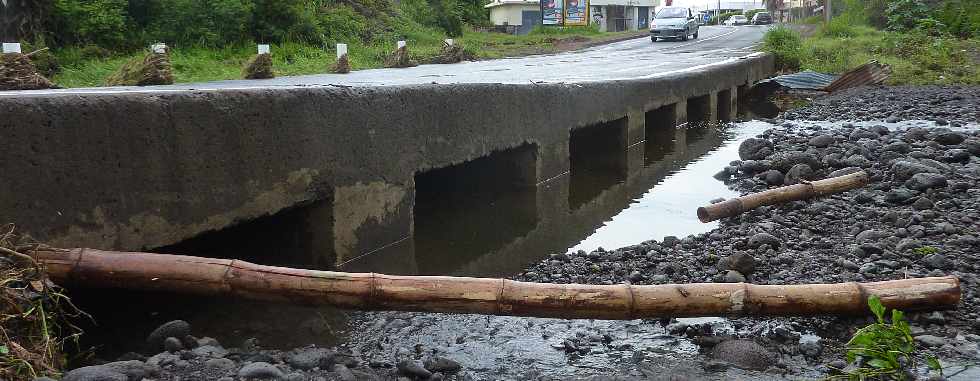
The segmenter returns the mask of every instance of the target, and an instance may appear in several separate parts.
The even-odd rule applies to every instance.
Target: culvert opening
[[[710,121],[711,112],[710,107],[710,95],[704,95],[699,97],[689,98],[687,102],[687,110],[688,122],[686,126],[686,139],[687,143],[691,143],[696,142],[702,139],[706,136]]]
[[[732,99],[732,93],[731,89],[727,89],[719,92],[717,98],[717,110],[718,120],[724,122],[729,122],[733,120]]]
[[[653,110],[645,112],[645,164],[647,165],[662,161],[667,154],[673,153],[676,139],[676,104],[669,104]]]
[[[72,287],[68,293],[78,306],[93,316],[94,323],[86,319],[78,320],[86,334],[82,336],[82,349],[96,345],[99,358],[113,359],[126,352],[148,350],[143,347],[143,338],[161,323],[177,319],[188,320],[195,330],[216,338],[228,346],[237,346],[243,338],[258,337],[264,346],[291,345],[311,343],[332,344],[336,338],[333,332],[311,333],[303,328],[311,318],[329,320],[331,324],[340,324],[341,314],[329,313],[330,309],[303,310],[299,307],[216,296],[192,295],[171,292]],[[242,260],[267,265],[317,269],[332,269],[334,264],[332,226],[332,200],[328,199],[308,205],[295,207],[219,230],[202,234],[175,244],[154,248],[149,252]]]
[[[181,242],[149,250],[156,253],[189,255],[213,258],[238,259],[265,265],[313,269],[332,269],[334,265],[332,200],[326,199],[314,203],[287,209],[271,215],[261,217],[219,230],[204,233]]]
[[[577,209],[594,199],[604,190],[618,183],[625,181],[627,174],[627,131],[628,119],[625,117],[611,121],[574,129],[570,133],[569,151],[570,155],[570,173],[569,206],[573,209]]]
[[[689,98],[687,102],[687,112],[688,126],[703,124],[707,124],[710,120],[710,94],[696,97]]]
[[[459,164],[419,173],[415,177],[414,239],[416,260],[419,275],[453,274],[471,261],[494,252],[518,238],[526,235],[536,227],[538,221],[535,190],[537,157],[537,145],[527,144],[515,148],[494,152],[490,155]],[[491,275],[487,274],[466,274],[471,275]]]

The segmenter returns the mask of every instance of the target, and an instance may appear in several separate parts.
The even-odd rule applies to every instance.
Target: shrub
[[[802,38],[798,32],[782,26],[777,26],[766,33],[763,39],[762,50],[774,54],[776,59],[776,66],[778,70],[796,70],[800,68],[803,49]]]
[[[401,11],[410,19],[420,24],[428,26],[436,26],[436,16],[432,7],[430,7],[427,0],[401,0],[400,7]]]
[[[821,33],[826,36],[840,38],[849,38],[854,37],[858,34],[855,29],[850,22],[849,22],[844,18],[831,19],[831,22],[826,24],[821,27]]]
[[[457,8],[461,17],[463,22],[473,26],[481,26],[490,24],[489,11],[483,7],[486,2],[482,0],[457,0]]]
[[[102,46],[114,48],[124,47],[127,39],[123,31],[126,31],[128,0],[91,0],[87,1],[67,0],[54,0],[54,4],[49,22],[48,29],[51,38],[60,45],[93,43]]]
[[[326,43],[330,45],[340,42],[348,42],[360,39],[362,33],[367,27],[367,21],[364,16],[358,13],[352,8],[346,5],[339,5],[327,8],[320,12],[317,18],[319,24],[323,31]]]
[[[462,17],[458,8],[456,0],[433,0],[432,4],[436,12],[438,25],[445,31],[448,36],[453,37],[457,37],[462,35],[462,30],[463,22]]]
[[[906,31],[914,29],[920,20],[929,18],[929,8],[924,2],[916,0],[891,0],[885,10],[888,28],[897,31]]]
[[[218,46],[246,41],[250,38],[247,28],[252,16],[254,5],[250,0],[213,0],[209,1],[193,0],[158,0],[158,6],[153,7],[148,29],[154,34],[145,37],[151,41],[143,41],[143,45],[158,40],[174,43],[183,43],[207,46]]]
[[[297,40],[303,40],[320,34],[319,27],[314,17],[309,14],[303,0],[255,0],[255,7],[252,15],[251,26],[253,38],[260,42],[277,42],[284,41],[291,37]]]
[[[947,32],[957,37],[961,38],[980,37],[980,1],[972,0],[953,0],[951,1],[945,1],[943,7],[935,12],[933,16],[939,23],[943,24]]]
[[[876,323],[869,325],[858,330],[847,344],[846,361],[855,366],[844,371],[841,376],[834,376],[829,379],[905,379],[905,370],[916,369],[915,362],[915,344],[910,327],[901,311],[892,309],[891,323],[886,322],[885,315],[886,309],[876,295],[868,298],[868,304],[876,319]],[[929,368],[936,371],[941,375],[943,370],[937,359],[927,356],[927,364]]]

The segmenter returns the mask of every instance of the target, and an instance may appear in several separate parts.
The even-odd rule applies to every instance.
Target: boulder
[[[772,143],[767,140],[758,138],[749,138],[742,142],[739,147],[739,156],[741,160],[759,160],[764,159],[772,153]]]
[[[776,356],[757,343],[746,340],[729,340],[720,343],[713,348],[711,353],[711,357],[717,360],[728,362],[740,368],[752,370],[764,370],[776,364]]]
[[[919,191],[923,191],[934,188],[945,188],[948,184],[946,177],[940,174],[934,173],[917,173],[910,178],[905,184],[907,188]]]

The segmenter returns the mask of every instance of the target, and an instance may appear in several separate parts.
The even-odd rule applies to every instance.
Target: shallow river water
[[[139,349],[139,340],[157,324],[173,319],[189,320],[198,336],[214,336],[230,348],[248,338],[257,337],[266,348],[288,348],[312,344],[344,347],[367,354],[363,357],[391,363],[404,356],[438,352],[457,360],[477,379],[524,378],[540,375],[556,376],[615,372],[662,372],[656,369],[686,369],[685,362],[695,364],[698,346],[686,339],[669,335],[657,321],[595,321],[391,312],[355,312],[138,292],[95,291],[78,293],[79,302],[93,312],[100,326],[90,328],[88,337],[106,357]],[[569,211],[542,210],[540,198],[553,197],[530,191],[463,198],[449,207],[427,207],[422,199],[416,205],[416,233],[413,241],[414,264],[394,269],[385,258],[343,264],[341,270],[508,277],[552,253],[620,247],[673,235],[681,237],[711,230],[716,224],[701,224],[694,214],[696,207],[719,197],[732,197],[734,193],[712,175],[737,157],[739,142],[774,126],[754,121],[719,127],[704,127],[669,135],[646,145],[642,167],[617,178],[601,171],[576,173],[567,190],[554,191],[555,197],[568,198]],[[246,259],[263,262],[262,250],[303,247],[308,237],[290,232],[294,226],[288,218],[272,221],[257,221],[255,229],[263,232],[261,245],[251,245],[255,253],[243,255]],[[686,323],[710,326],[715,333],[733,330],[728,320],[722,319],[683,319]],[[569,354],[562,345],[569,337],[596,343]],[[221,246],[224,240],[218,235],[211,244],[197,245],[197,251]],[[268,264],[319,267],[315,264],[268,260]],[[226,255],[193,251],[195,255]],[[396,250],[382,255],[404,255]],[[388,262],[382,269],[371,264]],[[691,372],[702,368],[692,365]]]

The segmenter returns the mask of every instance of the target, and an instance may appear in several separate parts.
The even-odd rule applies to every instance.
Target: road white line
[[[675,49],[684,47],[704,42],[723,37],[733,34],[739,31],[738,29],[734,29],[729,32],[715,36],[698,39],[693,42],[685,44],[677,45],[673,45],[669,47],[666,47],[660,51]]]

